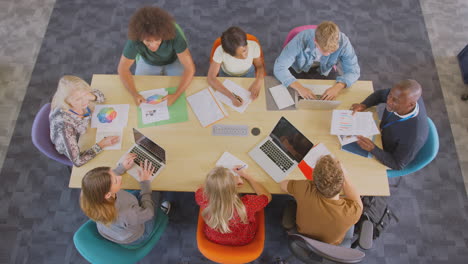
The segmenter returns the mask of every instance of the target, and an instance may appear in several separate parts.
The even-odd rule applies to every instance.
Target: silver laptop
[[[310,141],[287,120],[283,116],[268,137],[262,141],[253,149],[249,153],[250,157],[261,167],[277,182],[279,182],[285,178],[298,164],[313,146],[313,143]]]
[[[329,85],[319,85],[303,84],[303,86],[309,89],[316,95],[318,99],[317,100],[303,99],[296,90],[295,95],[295,104],[297,109],[323,110],[330,110],[334,109],[340,105],[342,101],[338,101],[320,100],[320,99],[325,90],[331,86]]]
[[[135,143],[126,153],[134,153],[138,155],[134,161],[135,165],[127,171],[130,175],[134,177],[139,182],[139,175],[138,171],[142,169],[141,168],[145,159],[151,162],[155,169],[155,170],[152,176],[151,181],[162,171],[165,166],[166,161],[166,157],[165,150],[160,146],[134,128],[133,131]]]

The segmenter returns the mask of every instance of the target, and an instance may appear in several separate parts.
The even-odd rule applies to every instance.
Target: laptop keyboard
[[[153,175],[154,174],[161,168],[161,165],[151,156],[147,154],[143,151],[138,148],[139,147],[135,147],[129,152],[131,153],[135,153],[137,156],[134,161],[135,163],[141,167],[143,167],[144,161],[146,158],[155,168]]]
[[[282,152],[280,150],[271,140],[267,140],[261,147],[260,145],[260,150],[261,150],[284,172],[285,172],[295,164]]]

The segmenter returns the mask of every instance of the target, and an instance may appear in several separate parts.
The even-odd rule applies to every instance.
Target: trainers
[[[168,201],[163,201],[160,206],[161,210],[167,215],[169,214],[171,207],[171,203]]]

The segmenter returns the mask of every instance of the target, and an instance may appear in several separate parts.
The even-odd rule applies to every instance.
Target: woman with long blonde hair
[[[226,245],[244,245],[250,243],[255,236],[258,226],[255,215],[259,211],[263,209],[271,200],[271,194],[244,169],[240,165],[233,170],[240,176],[235,175],[231,170],[223,167],[214,167],[208,174],[204,186],[198,189],[195,194],[196,203],[202,208],[202,216],[206,224],[204,228],[204,232],[207,238],[216,243]],[[243,184],[242,178],[246,180],[252,187],[255,191],[257,195],[249,195],[239,196],[237,188]]]
[[[82,179],[82,190],[80,198],[80,206],[84,213],[91,219],[96,222],[98,231],[103,237],[116,243],[130,245],[138,245],[145,242],[151,238],[151,234],[154,228],[157,210],[155,210],[160,200],[160,193],[155,192],[156,197],[153,201],[150,180],[155,168],[146,159],[142,164],[142,170],[139,174],[141,191],[138,195],[121,190],[122,174],[133,166],[137,154],[127,154],[117,168],[112,170],[108,167],[98,167],[89,171]],[[161,209],[167,214],[170,208],[170,203],[166,201],[161,205]]]
[[[107,137],[95,144],[89,150],[81,151],[78,145],[78,141],[80,136],[85,133],[90,122],[93,103],[102,103],[105,99],[103,93],[98,90],[92,90],[90,86],[82,79],[78,77],[69,75],[65,75],[59,81],[58,87],[51,104],[51,111],[49,116],[50,126],[50,137],[58,152],[65,155],[78,167],[84,164],[101,152],[104,147],[113,145],[119,141],[119,137],[115,136]]]

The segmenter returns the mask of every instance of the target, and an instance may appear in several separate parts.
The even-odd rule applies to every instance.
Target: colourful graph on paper
[[[353,118],[352,114],[344,112],[340,112],[338,118],[338,130],[344,132],[352,130],[353,126]]]
[[[97,115],[98,120],[102,123],[111,123],[117,116],[117,111],[112,107],[105,107],[101,109]]]
[[[163,95],[155,94],[151,96],[150,95],[147,99],[146,97],[146,103],[151,104],[157,104],[161,102],[164,97]]]

